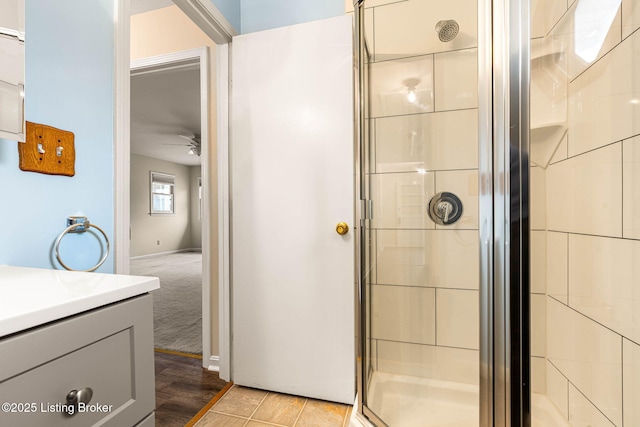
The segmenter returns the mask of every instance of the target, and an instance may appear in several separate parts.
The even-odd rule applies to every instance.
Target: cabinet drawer
[[[152,316],[151,296],[145,295],[66,319],[7,338],[0,341],[0,352],[4,360],[0,368],[0,403],[8,402],[10,412],[0,411],[0,425],[59,426],[85,426],[99,425],[123,427],[137,424],[153,411],[155,405]],[[67,404],[66,398],[69,391],[92,388],[93,396],[87,405],[75,408]]]

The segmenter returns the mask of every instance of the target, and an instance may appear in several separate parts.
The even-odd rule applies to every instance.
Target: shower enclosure
[[[393,427],[462,426],[640,426],[640,257],[640,30],[640,3],[636,0],[451,0],[364,0],[355,2],[357,61],[358,138],[359,290],[358,418],[362,424]]]

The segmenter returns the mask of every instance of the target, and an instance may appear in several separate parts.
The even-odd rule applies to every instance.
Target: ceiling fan
[[[194,154],[198,156],[202,155],[201,154],[201,139],[200,135],[187,136],[183,135],[179,135],[180,137],[185,139],[189,141],[187,145],[190,147],[188,154]]]

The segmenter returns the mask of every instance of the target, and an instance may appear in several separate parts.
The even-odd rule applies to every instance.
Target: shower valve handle
[[[458,197],[454,194],[449,192],[440,192],[433,196],[429,202],[427,209],[428,214],[432,221],[439,225],[451,225],[461,218],[463,208],[462,203]]]
[[[448,223],[449,219],[449,215],[452,211],[453,207],[451,203],[447,201],[444,201],[439,203],[437,208],[441,217],[442,218],[444,223]]]

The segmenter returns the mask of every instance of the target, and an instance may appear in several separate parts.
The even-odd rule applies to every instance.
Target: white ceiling
[[[187,70],[177,69],[132,76],[131,81],[131,152],[150,157],[191,166],[200,164],[200,157],[196,155],[189,155],[189,141],[179,135],[190,137],[201,134],[200,125],[200,93],[199,70],[192,68]]]
[[[173,5],[174,4],[172,0],[130,0],[130,14],[132,15],[142,13],[161,8]]]

